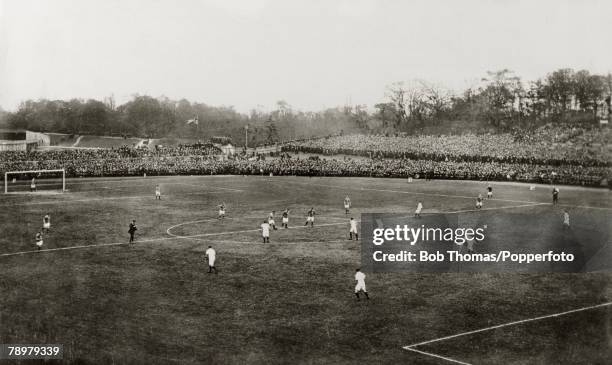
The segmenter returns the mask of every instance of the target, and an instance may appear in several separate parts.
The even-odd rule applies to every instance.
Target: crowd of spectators
[[[346,135],[289,143],[283,146],[283,151],[335,155],[339,154],[381,158],[403,159],[463,162],[488,162],[560,166],[566,165],[612,167],[609,154],[602,153],[602,149],[595,149],[580,136],[595,135],[594,131],[585,134],[583,129],[560,127],[544,127],[533,133],[512,133],[481,135],[470,134],[437,136],[431,135],[414,135],[402,137],[394,137],[378,135]]]
[[[606,135],[597,131],[570,127],[546,127],[538,130],[495,135],[417,136],[393,137],[389,136],[339,135],[291,142],[283,146],[283,152],[264,158],[254,155],[241,157],[225,156],[211,144],[202,144],[147,148],[122,147],[111,149],[65,149],[23,152],[0,152],[0,172],[65,168],[68,177],[77,177],[202,174],[261,174],[315,176],[359,176],[512,181],[599,186],[612,178],[609,156],[594,152],[592,146],[607,147]],[[310,153],[310,156],[295,156],[298,152]]]
[[[107,150],[88,151],[76,150],[69,150],[58,152],[35,152],[36,158],[27,154],[10,153],[11,157],[7,159],[7,152],[0,153],[0,171],[54,169],[64,168],[68,177],[130,176],[180,175],[225,174],[248,175],[272,174],[278,175],[317,176],[358,176],[481,180],[512,181],[599,186],[603,179],[610,176],[610,169],[602,166],[552,165],[535,165],[520,163],[418,160],[407,159],[323,158],[301,158],[284,153],[281,157],[221,159],[217,156],[205,155],[170,155],[148,154],[138,157],[130,156],[122,157],[117,151]]]

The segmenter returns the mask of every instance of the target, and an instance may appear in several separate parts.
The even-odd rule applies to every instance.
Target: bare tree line
[[[552,122],[593,122],[610,116],[610,96],[612,92],[612,75],[597,75],[585,70],[559,69],[536,81],[524,82],[509,69],[487,72],[478,85],[456,93],[442,85],[423,80],[397,82],[387,86],[384,99],[369,109],[367,105],[350,105],[318,111],[295,110],[287,101],[279,101],[271,111],[252,110],[248,113],[239,113],[233,107],[209,105],[184,99],[174,100],[167,98],[136,95],[128,102],[117,106],[112,96],[103,100],[26,100],[13,112],[0,112],[0,126],[46,132],[147,137],[153,138],[172,137],[209,138],[215,136],[230,136],[237,145],[253,145],[346,132],[373,133],[394,133],[399,132],[420,133],[429,129],[443,131],[456,122],[470,122],[493,131],[500,131]],[[245,141],[245,129],[248,125],[248,133]],[[185,123],[195,119],[198,123]]]

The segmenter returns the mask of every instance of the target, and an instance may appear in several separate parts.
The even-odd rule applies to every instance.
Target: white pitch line
[[[612,302],[608,302],[599,304],[556,313],[537,317],[525,319],[488,327],[456,334],[422,342],[402,347],[407,350],[414,350],[414,347],[420,346],[451,339],[459,337],[506,327],[539,320],[557,317],[573,313],[604,307],[611,306]]]
[[[345,242],[350,241],[347,239],[341,239],[343,240],[320,241],[304,241],[286,242],[278,241],[280,242],[273,241],[270,243],[263,243],[259,241],[257,242],[244,241],[228,240],[216,240],[213,242],[218,243],[240,244],[259,245],[287,245],[310,244],[324,244]],[[193,240],[202,241],[209,241],[211,240],[203,239],[193,238]]]
[[[489,208],[471,209],[462,210],[446,212],[436,213],[434,214],[453,214],[471,212],[485,211],[496,210],[509,209],[525,207],[530,207],[544,205],[548,205],[551,203],[534,203],[530,204],[525,204],[512,206],[494,207]]]
[[[591,209],[610,210],[612,210],[612,208],[607,207],[603,207],[585,206],[579,205],[561,204],[557,204],[557,206],[568,207],[574,208]]]
[[[472,364],[468,363],[457,360],[432,353],[419,350],[411,348],[407,348],[407,350],[419,353],[425,355],[437,358],[451,362],[464,365],[470,365]]]
[[[33,202],[19,203],[14,203],[0,204],[0,206],[17,206],[40,205],[67,203],[89,202],[96,201],[112,200],[131,199],[154,198],[155,195],[149,194],[147,195],[125,196],[112,197],[94,198],[79,199],[59,200],[53,200]],[[181,196],[192,195],[217,194],[225,193],[222,191],[204,191],[200,192],[196,192],[177,194]],[[161,195],[164,196],[173,196],[173,194]]]
[[[294,184],[311,185],[341,189],[347,189],[361,191],[365,190],[367,191],[388,192],[392,193],[407,194],[444,197],[468,199],[476,199],[472,196],[453,195],[447,194],[418,192],[397,190],[366,188],[353,188],[341,186],[327,184],[307,183],[293,182]],[[488,200],[506,202],[519,203],[548,205],[552,205],[552,203],[548,203],[533,201],[527,201],[493,198]],[[558,204],[559,206],[563,206],[576,208],[612,210],[612,208],[606,207],[582,206],[566,204]],[[268,179],[268,181],[274,181],[269,179]]]
[[[197,187],[203,188],[207,188],[207,187],[225,190],[240,192],[243,192],[244,190],[229,188],[214,186],[206,184],[196,185],[198,184],[180,183],[166,183],[166,185],[181,185]]]
[[[210,218],[212,219],[208,219],[193,221],[183,222],[172,226],[168,228],[167,227],[166,233],[171,236],[176,237],[176,235],[172,234],[170,231],[175,228],[180,226],[192,224],[196,223],[200,223],[213,221],[217,221],[220,219],[216,218]],[[234,219],[232,218],[224,218],[227,219]]]
[[[203,237],[223,235],[237,233],[242,233],[257,232],[261,229],[253,229],[247,230],[233,231],[210,233],[206,233],[194,235],[184,236],[174,234],[170,232],[173,228],[184,225],[188,224],[212,221],[217,219],[212,219],[210,220],[206,220],[187,222],[181,223],[174,226],[168,228],[166,232],[170,235],[177,238],[194,239],[199,237]],[[546,203],[539,203],[535,204],[528,204],[515,206],[499,207],[493,208],[489,208],[486,210],[506,209],[540,205],[543,204],[548,204]],[[336,223],[318,224],[317,227],[332,226],[338,225],[349,224],[346,222],[339,222],[341,223]],[[448,212],[448,214],[454,214],[463,212],[480,211],[485,209],[472,209],[470,210],[456,211],[452,212]],[[303,229],[310,228],[307,226],[303,226],[293,226],[287,229]],[[437,214],[446,214],[444,213],[434,213]],[[360,219],[355,221],[360,222]]]
[[[440,212],[430,213],[425,212],[421,214],[426,216],[440,214],[455,214],[471,212],[490,211],[494,210],[511,209],[516,208],[529,207],[543,205],[547,205],[550,203],[536,203],[532,204],[527,204],[508,206],[496,207],[476,209],[469,209],[453,211],[445,212]],[[415,215],[411,215],[407,216],[393,217],[391,218],[398,219],[413,218]],[[381,223],[379,223],[379,228],[381,227]],[[377,224],[379,221],[377,219]]]
[[[170,232],[174,228],[185,225],[212,221],[216,221],[219,219],[210,219],[194,221],[185,222],[177,224],[168,228],[166,231],[168,235],[179,238],[193,238],[238,233],[256,232],[261,230],[259,229],[244,230],[238,231],[234,231],[211,233],[207,233],[195,235],[183,236],[177,235]],[[526,204],[522,205],[498,207],[477,209],[461,210],[457,211],[434,213],[432,214],[454,214],[468,212],[476,212],[486,210],[496,210],[517,208],[535,206],[549,203],[537,203],[535,204]],[[339,223],[318,224],[317,227],[326,226],[330,226],[348,224],[347,222],[341,222]],[[293,226],[288,229],[299,229],[308,228],[307,226]],[[343,219],[339,217],[329,217],[326,219]],[[241,219],[246,217],[241,217],[239,218],[225,218],[228,219]],[[402,218],[409,218],[413,216],[399,217]],[[355,221],[360,222],[360,219]]]
[[[85,245],[73,246],[58,248],[46,249],[27,251],[23,251],[11,253],[0,254],[0,257],[5,257],[22,255],[39,253],[59,251],[68,250],[99,247],[110,246],[125,245],[129,243],[116,243],[107,243],[103,244]]]
[[[73,203],[95,201],[111,200],[134,199],[149,198],[153,198],[153,195],[149,194],[150,195],[126,196],[113,197],[95,198],[78,199],[70,200],[53,200],[38,202],[32,202],[12,204],[6,204],[6,206],[11,206],[34,205],[41,205],[61,203]]]
[[[112,246],[125,245],[129,245],[129,243],[121,242],[115,242],[113,243],[107,243],[87,245],[71,246],[67,247],[35,250],[0,254],[0,257],[5,257],[48,252],[64,251],[68,250]],[[164,237],[140,240],[135,241],[135,244],[141,243],[179,239],[193,239],[197,240],[198,237],[203,237],[223,235],[237,233],[256,232],[261,230],[259,229],[250,229],[252,230],[230,231],[213,233],[209,233],[190,236],[185,236],[175,235],[171,233],[167,233],[172,237]],[[331,223],[329,224],[320,224],[316,227],[338,225],[346,223]],[[301,226],[296,226],[290,227],[287,229],[306,229],[311,227]]]
[[[209,218],[211,219],[206,219],[193,221],[183,222],[172,226],[167,229],[166,232],[169,235],[175,237],[182,237],[169,232],[175,228],[185,225],[193,224],[196,223],[200,223],[216,221],[220,221],[220,219],[218,218]],[[226,217],[222,219],[224,220],[228,220],[249,219],[259,219],[262,217]]]
[[[475,200],[476,196],[469,196],[455,195],[436,193],[415,192],[411,191],[395,190],[388,189],[360,188],[353,188],[342,186],[326,184],[308,183],[292,182],[296,184],[311,185],[334,188],[343,189],[347,189],[361,191],[365,190],[368,191],[387,192],[405,194],[446,197],[457,198],[471,199]],[[520,203],[536,203],[538,202],[515,200],[493,198],[489,200],[503,201],[507,202]]]
[[[248,229],[250,230],[230,231],[223,232],[207,233],[185,236],[176,235],[169,232],[167,233],[176,238],[180,238],[191,239],[201,237],[224,235],[236,233],[242,233],[257,232],[262,230],[260,229]],[[348,225],[348,223],[345,222],[341,223],[335,223],[319,224],[315,227],[322,227],[340,225],[344,224]],[[305,226],[292,226],[287,229],[308,229],[313,227]]]
[[[239,231],[235,231],[212,233],[188,236],[174,235],[168,231],[169,230],[182,224],[178,224],[169,228],[167,232],[171,237],[165,237],[136,241],[139,242],[145,242],[160,241],[174,239],[197,239],[197,237],[203,237],[236,233],[243,233],[260,231],[260,229],[255,229]],[[4,257],[45,252],[49,252],[66,250],[87,248],[109,246],[122,245],[127,243],[107,243],[105,244],[85,245],[60,248],[25,251],[10,253],[0,254],[0,257]],[[526,206],[533,206],[531,205],[521,205],[519,206],[500,207],[494,208],[488,208],[488,210],[514,208]],[[347,223],[344,222],[340,223],[319,224],[317,227],[326,226],[342,225]],[[294,226],[288,228],[290,229],[304,229],[309,227],[299,225],[301,226]],[[195,221],[182,223],[183,224],[209,221],[213,221],[217,219],[210,219],[208,220]],[[548,203],[539,203],[532,205],[546,204]],[[449,212],[450,213],[456,213],[461,211]],[[228,219],[239,219],[237,218],[225,218]],[[443,212],[434,214],[445,214]],[[473,210],[477,212],[481,210]],[[360,222],[360,219],[355,221]]]

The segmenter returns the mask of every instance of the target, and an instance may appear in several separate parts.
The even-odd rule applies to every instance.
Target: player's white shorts
[[[282,223],[284,223],[285,224],[289,222],[289,219],[287,218],[282,218]]]
[[[484,204],[480,201],[478,202],[476,202],[476,206],[478,207],[482,207],[483,205]]]
[[[362,290],[365,292],[366,292],[366,287],[365,282],[358,282],[355,287],[355,291],[356,293]]]
[[[50,225],[51,227],[50,223],[43,223],[43,228],[46,229],[50,229]]]
[[[487,192],[487,196],[490,197],[492,197],[493,193],[491,192]]]
[[[208,264],[208,265],[212,267],[213,266],[214,266],[216,258],[214,257],[209,257]]]
[[[352,233],[357,234],[358,232],[357,233],[357,228],[355,227],[351,227],[349,232]]]
[[[217,214],[221,215],[225,215],[225,210],[219,210],[219,213]]]
[[[161,192],[156,192],[156,197],[160,197],[161,196]]]
[[[37,241],[36,244],[38,247],[42,247],[43,245],[43,241],[41,240],[39,241]]]
[[[344,206],[345,209],[349,209],[350,207],[350,205],[346,204]]]
[[[269,232],[263,232],[262,235],[263,238],[269,238]]]
[[[314,222],[314,217],[312,216],[308,216],[307,218],[307,222]]]
[[[415,212],[415,214],[420,214],[421,213],[421,209],[416,209]]]
[[[275,225],[275,223],[274,219],[269,219],[268,222],[270,225]]]

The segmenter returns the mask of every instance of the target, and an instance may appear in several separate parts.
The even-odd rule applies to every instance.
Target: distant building
[[[42,146],[50,146],[50,137],[46,134],[24,130],[18,130],[0,129],[0,151],[30,151]]]

